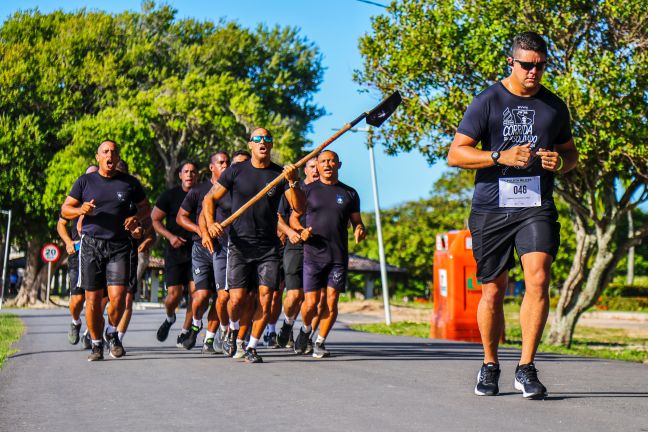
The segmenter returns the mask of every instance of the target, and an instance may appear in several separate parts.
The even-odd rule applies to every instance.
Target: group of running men
[[[328,355],[324,342],[336,318],[338,294],[344,290],[348,261],[347,228],[350,221],[357,242],[365,237],[356,191],[338,181],[339,157],[327,150],[306,165],[306,179],[299,184],[294,165],[283,169],[284,180],[226,229],[220,223],[283,171],[269,160],[273,137],[263,128],[254,130],[249,142],[252,157],[237,153],[230,168],[227,153],[217,152],[210,161],[211,180],[194,188],[196,165],[184,164],[180,174],[182,185],[163,194],[153,211],[152,227],[169,241],[165,256],[168,294],[166,301],[167,317],[157,333],[159,341],[167,338],[184,285],[191,285],[191,316],[187,316],[177,345],[191,349],[202,326],[202,317],[216,292],[215,305],[209,309],[204,351],[244,357],[249,363],[262,361],[255,348],[268,324],[273,346],[293,348],[297,353],[312,352],[316,358]],[[521,357],[514,375],[514,387],[527,398],[544,398],[547,393],[533,361],[548,317],[550,272],[560,244],[560,227],[553,198],[554,176],[574,170],[579,156],[572,137],[568,107],[561,99],[539,83],[547,64],[547,44],[538,33],[526,32],[515,36],[507,62],[511,74],[477,95],[466,111],[448,153],[448,165],[477,170],[469,224],[482,294],[477,315],[485,356],[474,389],[476,395],[491,396],[499,394],[498,344],[504,327],[503,302],[509,271],[515,264],[516,251],[524,271],[525,293],[520,312],[522,335]],[[80,231],[81,236],[65,239],[72,264],[75,244],[79,244],[79,287],[85,291],[87,325],[92,339],[90,360],[102,359],[103,310],[108,299],[110,303],[105,334],[113,358],[124,354],[120,341],[129,319],[128,288],[137,245],[145,250],[150,230],[144,223],[149,211],[141,184],[133,177],[115,170],[119,159],[116,143],[106,140],[98,148],[99,171],[79,177],[62,208],[59,231],[63,231],[67,220],[83,217],[83,221],[75,222],[71,232]],[[81,301],[70,301],[72,318],[70,342],[79,340]],[[274,327],[281,310],[281,279],[288,291],[283,304],[285,320],[277,336]],[[303,325],[294,341],[292,327],[301,308]],[[319,335],[315,343],[309,342],[312,333],[319,324]],[[282,255],[284,276],[280,276]],[[167,217],[166,228],[160,222]]]
[[[184,296],[188,294],[187,313],[176,346],[189,350],[193,348],[203,327],[203,317],[207,312],[207,326],[203,343],[203,353],[221,353],[253,363],[263,362],[256,349],[266,329],[267,343],[274,348],[289,348],[300,354],[311,354],[317,358],[330,356],[324,342],[336,319],[339,294],[345,290],[348,262],[347,226],[352,223],[356,241],[361,241],[366,234],[360,215],[359,197],[356,191],[338,180],[339,158],[335,151],[325,150],[305,164],[305,180],[299,182],[296,167],[290,164],[283,169],[271,161],[272,135],[265,128],[257,128],[251,134],[248,145],[250,152],[238,150],[231,157],[224,151],[216,151],[209,160],[210,179],[197,185],[198,167],[194,162],[182,162],[179,171],[180,184],[162,193],[151,211],[141,183],[122,167],[117,143],[108,139],[99,145],[96,157],[99,166],[91,168],[75,182],[61,209],[58,231],[66,245],[71,285],[70,311],[73,319],[68,336],[69,342],[75,344],[82,340],[91,351],[88,361],[102,360],[105,342],[111,357],[118,358],[126,354],[122,343],[132,312],[132,302],[137,289],[138,254],[146,252],[154,242],[154,232],[167,240],[165,251],[166,318],[157,331],[157,340],[164,342],[177,318],[175,312]],[[220,224],[278,176],[282,180],[226,228]],[[295,340],[293,334],[293,324],[301,311],[303,324]],[[82,338],[80,315],[85,302],[87,330]],[[275,328],[283,305],[285,318],[278,335]],[[313,342],[312,335],[319,325],[318,338]],[[107,322],[102,318],[107,305]],[[288,292],[283,301],[283,288]]]

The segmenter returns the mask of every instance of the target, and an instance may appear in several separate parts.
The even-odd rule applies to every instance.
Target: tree
[[[569,107],[575,139],[581,157],[577,170],[559,178],[556,191],[569,204],[576,244],[569,274],[562,283],[561,296],[547,341],[554,344],[570,345],[577,320],[593,304],[614,275],[617,265],[631,246],[640,244],[648,235],[648,226],[635,226],[635,231],[628,236],[617,235],[627,214],[648,200],[648,158],[646,110],[648,74],[646,70],[648,35],[641,2],[637,0],[622,1],[548,0],[525,5],[509,0],[470,2],[406,0],[390,4],[387,14],[373,18],[373,31],[359,40],[365,67],[354,76],[356,80],[385,94],[400,89],[406,102],[381,132],[389,152],[417,149],[433,161],[444,157],[464,110],[474,95],[506,75],[505,58],[513,36],[521,31],[532,29],[544,35],[549,43],[550,65],[544,76],[544,85],[562,97]]]
[[[307,142],[305,135],[312,121],[324,113],[312,100],[322,80],[321,55],[316,47],[292,28],[267,28],[245,29],[234,23],[175,19],[176,11],[167,6],[158,7],[152,2],[144,2],[142,12],[113,14],[85,11],[44,14],[37,11],[18,12],[6,20],[0,29],[0,207],[14,209],[16,224],[12,229],[15,239],[28,253],[25,282],[17,300],[19,304],[33,303],[42,297],[33,282],[42,266],[38,257],[41,244],[52,236],[57,211],[73,181],[94,158],[95,149],[102,138],[121,140],[123,155],[154,197],[167,185],[171,184],[179,160],[190,157],[203,159],[216,145],[231,150],[243,145],[242,140],[256,123],[272,128],[277,140],[275,156],[278,162],[292,160]]]

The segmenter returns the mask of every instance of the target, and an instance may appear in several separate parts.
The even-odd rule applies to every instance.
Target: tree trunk
[[[634,246],[629,248],[627,256],[627,267],[626,284],[631,286],[634,282],[634,265],[635,257],[634,259],[635,251]],[[634,229],[632,210],[628,214],[628,238],[632,238]]]
[[[41,298],[39,290],[40,288],[40,283],[38,283],[40,278],[41,269],[44,268],[40,255],[40,251],[39,247],[41,242],[36,239],[28,240],[26,252],[26,267],[23,282],[14,302],[16,306],[21,307],[34,304]]]

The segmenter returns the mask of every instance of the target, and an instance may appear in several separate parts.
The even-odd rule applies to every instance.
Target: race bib
[[[540,176],[533,176],[531,177],[513,177],[499,178],[499,207],[537,207],[541,205]]]

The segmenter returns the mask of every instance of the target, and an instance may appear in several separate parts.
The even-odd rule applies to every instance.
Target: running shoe
[[[92,347],[92,345],[91,338],[87,329],[86,329],[81,339],[81,343],[84,349],[91,349]]]
[[[124,356],[125,352],[120,340],[119,340],[117,332],[106,335],[108,339],[108,344],[110,356],[116,359]]]
[[[315,343],[313,351],[312,356],[319,359],[326,357],[330,357],[330,353],[326,348],[324,342],[320,343]]]
[[[247,345],[246,341],[237,339],[236,342],[236,350],[232,357],[236,359],[243,358],[246,354],[244,346]]]
[[[246,364],[247,363],[261,363],[264,361],[263,360],[261,356],[257,354],[257,350],[253,348],[249,348],[245,351],[244,355]]]
[[[70,328],[68,334],[68,340],[70,344],[74,345],[78,344],[78,343],[80,339],[80,333],[81,323],[77,324],[73,323],[70,323]]]
[[[522,391],[523,397],[529,399],[541,399],[547,397],[547,388],[538,380],[538,371],[535,367],[534,363],[530,363],[525,365],[518,365],[516,368],[514,386],[516,390]]]
[[[222,354],[223,352],[223,345],[224,335],[219,328],[215,336],[213,344],[214,352],[216,354]]]
[[[491,362],[487,364],[483,364],[478,373],[477,378],[477,383],[474,390],[474,393],[479,396],[496,396],[499,392],[498,382],[500,375],[500,369],[498,364]]]
[[[287,343],[286,344],[286,348],[293,349],[294,349],[294,343],[295,345],[294,336],[292,330],[291,330],[289,334],[289,339]]]
[[[276,347],[281,348],[287,347],[289,341],[292,334],[293,325],[289,324],[284,321],[284,322],[277,336]]]
[[[164,342],[167,338],[171,327],[176,320],[176,316],[174,313],[173,318],[173,322],[169,322],[168,319],[165,318],[163,322],[159,328],[157,332],[157,340],[160,342]]]
[[[314,352],[314,345],[312,337],[312,334],[311,337],[308,338],[307,343],[306,350],[305,348],[304,354],[308,355]]]
[[[184,348],[183,344],[189,333],[188,332],[186,333],[181,332],[177,337],[177,339],[176,346],[179,348]]]
[[[236,352],[236,342],[238,330],[228,329],[228,332],[226,336],[223,341],[223,350],[226,355],[232,358]]]
[[[310,335],[310,331],[309,333],[304,332],[303,329],[300,328],[299,334],[295,342],[294,346],[294,350],[296,354],[304,354],[306,350]]]
[[[202,354],[209,354],[213,355],[217,353],[216,352],[214,348],[214,338],[207,338],[209,339],[205,339],[203,345],[202,350]]]
[[[192,324],[190,328],[190,330],[183,342],[182,345],[186,350],[190,350],[193,349],[196,344],[198,334],[199,334],[203,326],[199,327]]]
[[[268,340],[268,344],[267,346],[274,349],[275,348],[279,348],[279,346],[277,344],[277,333],[273,332],[272,331],[269,335]]]
[[[102,360],[104,359],[103,350],[103,343],[98,343],[100,344],[93,344],[91,348],[92,348],[92,350],[88,357],[88,361],[95,361]]]

